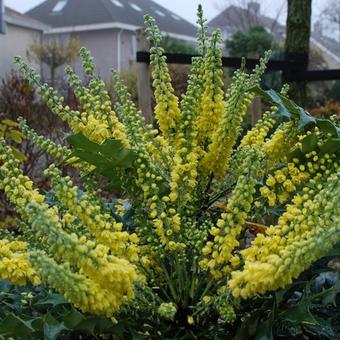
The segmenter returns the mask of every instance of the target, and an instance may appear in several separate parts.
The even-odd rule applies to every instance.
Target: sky
[[[167,8],[191,22],[194,23],[196,19],[195,15],[198,4],[202,4],[207,19],[210,20],[220,12],[227,6],[231,4],[241,4],[246,2],[246,0],[154,0],[154,1]],[[269,16],[275,17],[279,11],[280,15],[280,22],[285,23],[286,13],[285,8],[280,11],[281,7],[288,1],[284,0],[260,0],[258,1],[261,5],[261,11]],[[25,12],[35,6],[43,2],[45,0],[5,0],[5,5],[14,9],[20,12]],[[327,0],[313,0],[313,19],[315,20],[319,14],[326,1]],[[139,0],[135,0],[137,4]]]

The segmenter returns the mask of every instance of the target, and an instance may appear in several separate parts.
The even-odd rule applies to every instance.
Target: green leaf
[[[302,152],[304,153],[308,153],[316,149],[317,147],[317,141],[318,143],[317,137],[315,133],[313,133],[309,135],[303,139],[301,143],[302,143]]]
[[[271,89],[267,91],[262,90],[260,87],[257,86],[251,89],[273,104],[278,107],[278,111],[276,112],[275,116],[279,118],[283,118],[285,120],[292,120],[295,116],[298,121],[298,129],[303,129],[308,125],[316,123],[316,119],[313,117],[306,111],[302,108],[296,105],[293,101]]]
[[[276,112],[275,116],[279,118],[283,118],[285,120],[290,120],[292,119],[292,115],[288,108],[293,111],[294,111],[295,107],[295,104],[291,103],[288,99],[284,101],[283,102],[282,98],[285,98],[275,91],[271,89],[272,90],[265,91],[259,87],[257,86],[252,89],[255,93],[256,93],[263,97],[265,99],[274,104],[278,107],[278,111]]]
[[[299,118],[298,129],[302,129],[311,124],[315,124],[316,123],[316,119],[313,117],[306,111],[300,107],[298,107],[299,114]]]
[[[336,244],[331,251],[326,254],[325,257],[329,257],[340,256],[340,244]]]
[[[334,153],[340,151],[340,138],[335,139],[335,138],[331,139],[328,139],[321,147],[321,154],[328,153]]]
[[[73,152],[69,158],[73,157],[77,157],[81,160],[85,161],[90,164],[94,165],[97,173],[110,179],[114,188],[121,188],[121,183],[119,179],[121,170],[126,170],[133,167],[133,163],[137,155],[132,150],[125,148],[121,142],[117,140],[109,139],[101,144],[96,143],[91,141],[82,134],[78,133],[67,137],[67,139],[73,148]]]
[[[271,318],[266,321],[260,324],[257,329],[256,331],[255,340],[273,340],[273,334],[272,332],[273,322],[272,318]]]
[[[64,315],[63,318],[65,325],[71,330],[75,329],[81,322],[85,320],[85,316],[74,308],[72,308],[72,310]]]
[[[284,314],[285,320],[289,321],[293,323],[312,324],[317,324],[316,320],[311,313],[309,309],[309,305],[307,301],[306,300],[302,300],[301,302],[294,306],[288,309],[287,310]]]
[[[35,331],[31,324],[31,322],[27,321],[25,321],[19,317],[11,313],[10,313],[1,321],[0,322],[0,335],[7,336],[23,336],[31,334]]]
[[[330,120],[324,119],[317,119],[317,125],[321,131],[332,134],[332,136],[336,137],[340,137],[340,129],[335,126]]]
[[[49,312],[44,318],[44,328],[43,326],[44,334],[44,339],[47,340],[54,340],[64,331],[68,329],[64,326],[64,322],[60,322],[53,317]]]
[[[51,293],[48,296],[40,300],[35,303],[37,305],[51,305],[54,307],[63,304],[67,304],[69,303],[61,294]]]

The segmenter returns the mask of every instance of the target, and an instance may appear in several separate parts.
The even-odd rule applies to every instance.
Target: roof
[[[4,18],[6,23],[21,27],[28,28],[34,30],[42,31],[46,30],[49,26],[27,15],[18,12],[8,7],[5,7],[5,13]]]
[[[208,25],[211,29],[221,28],[231,34],[233,34],[239,31],[247,31],[251,27],[256,25],[260,25],[266,28],[270,32],[271,32],[277,41],[282,42],[284,38],[285,32],[285,27],[276,20],[261,14],[258,12],[253,12],[248,8],[243,8],[236,6],[232,5],[228,7],[209,22]]]
[[[27,12],[27,14],[38,20],[39,20],[53,27],[52,31],[58,31],[57,29],[67,28],[75,30],[75,27],[85,27],[89,30],[95,26],[99,28],[109,28],[111,24],[116,24],[117,28],[121,24],[127,29],[136,29],[144,26],[144,15],[149,14],[155,18],[160,29],[163,32],[192,37],[196,37],[196,27],[189,22],[151,0],[46,0],[46,1]],[[52,11],[55,9],[60,9],[60,11]]]
[[[340,46],[339,42],[318,32],[312,32],[312,37],[314,44],[322,50],[324,51],[326,49],[333,57],[337,62],[340,62]]]
[[[274,37],[280,43],[284,42],[286,33],[286,27],[282,25],[275,19],[266,16],[260,13],[260,9],[259,4],[255,12],[251,7],[243,8],[233,5],[228,7],[214,18],[208,24],[211,29],[219,28],[228,33],[228,35],[232,35],[238,31],[247,31],[251,26],[260,25],[266,28]],[[324,53],[326,53],[337,62],[340,62],[340,44],[335,40],[323,35],[320,32],[314,31],[311,34],[311,43],[318,48]],[[253,4],[257,2],[249,2]]]

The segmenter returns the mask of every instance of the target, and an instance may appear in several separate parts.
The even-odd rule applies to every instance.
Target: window
[[[154,10],[156,11],[154,12],[160,16],[164,17],[166,15],[164,13],[158,10]]]
[[[111,0],[111,1],[115,6],[123,8],[121,7],[125,7],[124,6],[120,1],[116,0]]]
[[[173,14],[171,15],[173,19],[180,21],[181,20],[180,17],[176,16],[178,15]]]
[[[53,13],[62,11],[65,6],[67,2],[67,0],[61,0],[57,2],[57,3],[52,10]]]
[[[136,57],[137,47],[136,36],[134,33],[131,37],[132,54],[132,58],[134,61]]]
[[[0,33],[5,33],[5,29],[4,14],[4,1],[2,0],[0,0]]]
[[[139,6],[133,3],[131,3],[130,6],[135,10],[139,12],[143,11],[142,10]]]

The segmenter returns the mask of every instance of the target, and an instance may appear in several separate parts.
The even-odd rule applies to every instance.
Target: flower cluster
[[[3,238],[0,242],[0,279],[10,281],[18,285],[25,285],[28,281],[36,285],[40,284],[40,279],[36,272],[33,268],[31,264],[28,259],[29,254],[28,249],[28,244],[24,242],[16,241],[9,241]]]
[[[76,307],[85,312],[118,317],[129,309],[131,316],[145,321],[145,314],[152,315],[157,321],[172,324],[180,332],[188,327],[193,332],[201,326],[208,327],[217,320],[218,326],[231,324],[239,315],[240,299],[246,299],[287,286],[314,261],[323,255],[339,240],[340,192],[339,144],[340,130],[335,120],[317,120],[286,98],[286,87],[279,93],[260,90],[259,83],[271,53],[266,53],[252,73],[247,73],[243,67],[235,73],[232,84],[225,94],[223,90],[221,36],[218,31],[209,36],[200,6],[198,16],[199,55],[194,57],[186,91],[180,100],[175,96],[161,43],[162,36],[153,19],[147,16],[145,20],[151,47],[152,78],[155,95],[154,125],[147,125],[118,73],[112,71],[116,101],[113,105],[104,83],[97,74],[93,59],[84,47],[80,52],[87,83],[75,74],[71,67],[66,67],[66,75],[79,104],[74,110],[65,105],[55,90],[40,82],[39,77],[19,58],[15,59],[22,73],[33,85],[51,110],[65,121],[73,134],[67,138],[72,147],[58,145],[39,135],[20,119],[20,126],[27,138],[68,166],[73,165],[81,176],[68,177],[53,163],[44,172],[52,189],[46,197],[34,188],[33,182],[24,174],[10,147],[0,140],[0,186],[19,215],[18,236],[8,232],[0,242],[0,278],[20,284],[41,282],[59,292]],[[270,101],[270,108],[247,134],[241,136],[242,124],[252,100],[258,94]],[[112,192],[103,190],[102,184],[115,190],[113,198],[106,200]]]

